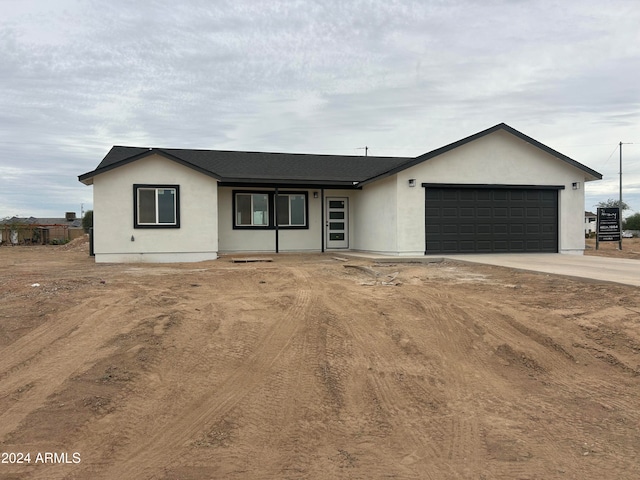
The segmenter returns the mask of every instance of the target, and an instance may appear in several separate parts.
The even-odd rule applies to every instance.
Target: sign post
[[[616,241],[620,243],[620,250],[622,238],[621,235],[620,209],[617,207],[610,207],[606,208],[597,208],[597,216],[596,249],[599,249],[599,241]]]

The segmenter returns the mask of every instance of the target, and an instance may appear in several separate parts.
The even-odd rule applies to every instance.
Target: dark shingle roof
[[[94,171],[80,176],[81,181],[89,179],[98,174],[152,154],[159,154],[212,176],[223,182],[234,183],[252,182],[265,183],[300,184],[352,185],[386,172],[412,160],[405,157],[375,157],[255,152],[148,148],[114,146]]]
[[[421,163],[498,130],[504,130],[567,163],[582,170],[595,179],[603,178],[601,174],[554,150],[512,128],[502,123],[488,129],[443,147],[414,158],[404,157],[374,157],[256,152],[150,148],[115,146],[111,149],[95,170],[79,176],[81,182],[91,184],[94,176],[152,154],[158,154],[213,177],[224,183],[235,184],[258,184],[350,186],[371,182],[399,172],[414,165]]]

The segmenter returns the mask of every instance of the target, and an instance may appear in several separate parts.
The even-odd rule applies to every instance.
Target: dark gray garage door
[[[437,253],[558,252],[558,189],[514,188],[493,187],[489,188],[447,187],[425,185],[425,204],[426,250],[428,254]]]

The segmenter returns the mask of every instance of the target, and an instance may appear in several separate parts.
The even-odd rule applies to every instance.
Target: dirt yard
[[[446,262],[427,264],[382,264],[361,260],[338,261],[335,255],[272,255],[273,262],[233,263],[230,258],[195,264],[159,265],[97,265],[87,255],[86,243],[57,247],[0,247],[0,479],[147,479],[170,480],[235,479],[640,479],[640,295],[637,287],[574,280],[495,267]]]

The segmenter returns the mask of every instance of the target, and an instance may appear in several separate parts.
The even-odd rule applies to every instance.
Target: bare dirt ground
[[[97,265],[87,256],[86,243],[59,247],[0,247],[0,453],[0,479],[385,479],[635,479],[640,477],[640,298],[637,287],[591,282],[488,266],[444,262],[429,264],[379,264],[363,260],[338,261],[334,255],[273,255],[271,263],[232,263],[229,258],[194,264],[160,265]]]
[[[585,255],[591,255],[604,256],[622,258],[640,259],[640,238],[623,238],[622,250],[619,249],[619,242],[600,242],[597,251],[596,248],[596,243],[595,239],[587,239],[586,244]]]

